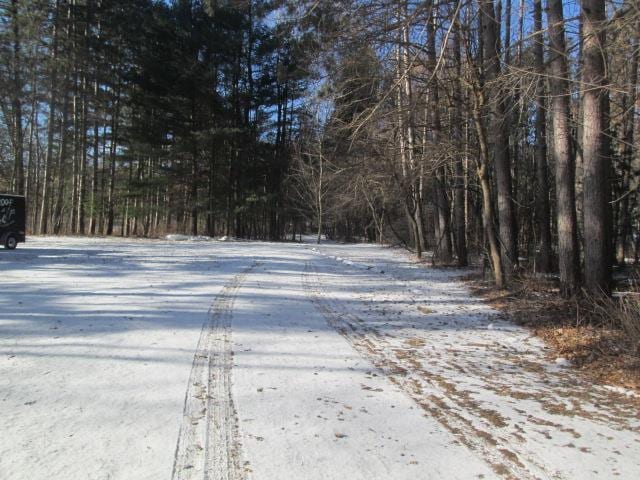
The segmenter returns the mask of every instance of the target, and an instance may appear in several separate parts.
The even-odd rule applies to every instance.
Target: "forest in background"
[[[302,95],[306,76],[297,65],[302,39],[293,35],[293,23],[265,21],[278,8],[268,2],[215,2],[132,0],[92,0],[2,1],[2,76],[1,81],[2,128],[0,132],[0,190],[28,195],[30,233],[154,236],[170,232],[280,239],[288,219],[283,182],[288,170],[288,148],[297,113],[295,101]]]
[[[638,135],[638,75],[640,8],[639,1],[483,0],[299,0],[158,1],[150,0],[2,0],[0,31],[0,191],[27,195],[30,233],[149,236],[175,232],[282,240],[311,229],[334,239],[403,243],[420,257],[428,251],[435,263],[467,265],[469,258],[483,257],[497,286],[506,287],[519,272],[559,273],[561,294],[570,295],[582,287],[591,293],[610,292],[613,266],[639,262],[640,242]]]

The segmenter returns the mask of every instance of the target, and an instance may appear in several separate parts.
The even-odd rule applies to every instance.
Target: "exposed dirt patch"
[[[426,315],[435,313],[435,311],[427,306],[421,305],[417,307],[418,311]]]
[[[426,342],[424,339],[418,338],[410,338],[405,341],[406,346],[410,348],[421,348],[425,346]]]
[[[591,318],[591,302],[574,298],[566,299],[559,297],[557,282],[553,279],[530,279],[516,281],[513,291],[497,290],[489,283],[482,280],[479,274],[466,277],[468,284],[474,294],[485,299],[495,308],[520,325],[528,327],[549,346],[549,356],[552,361],[566,359],[575,367],[591,378],[595,383],[622,387],[640,392],[640,358],[635,347],[620,328],[603,324]]]

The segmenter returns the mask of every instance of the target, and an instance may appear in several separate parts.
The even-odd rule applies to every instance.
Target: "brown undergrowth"
[[[560,298],[557,279],[523,276],[513,281],[513,288],[508,291],[496,289],[478,274],[466,278],[473,293],[485,299],[494,307],[519,324],[529,328],[549,346],[555,358],[561,357],[570,360],[573,366],[600,384],[619,386],[640,392],[640,355],[638,339],[634,339],[623,327],[620,320],[624,312],[618,299],[594,299],[583,294],[570,299]]]

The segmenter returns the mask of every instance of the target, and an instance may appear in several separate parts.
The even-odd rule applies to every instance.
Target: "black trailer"
[[[0,244],[10,250],[15,249],[18,243],[26,241],[25,227],[26,219],[25,197],[6,194],[0,194]]]

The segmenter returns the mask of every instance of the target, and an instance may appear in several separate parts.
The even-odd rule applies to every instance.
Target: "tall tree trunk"
[[[463,163],[463,158],[459,157],[454,160],[454,173],[455,177],[454,200],[454,241],[458,266],[462,267],[467,266],[468,262],[467,254],[466,231],[465,204],[465,177]],[[454,117],[453,124],[455,140],[458,145],[463,145],[462,120],[462,94],[461,81],[462,75],[460,47],[460,25],[458,19],[454,19],[453,36],[452,49],[453,47],[454,71],[453,113]]]
[[[113,235],[115,216],[115,203],[116,161],[118,134],[120,107],[120,85],[116,89],[114,103],[115,101],[114,110],[112,115],[111,130],[110,161],[109,168],[109,181],[107,205],[107,214],[106,235]]]
[[[482,101],[477,101],[473,108],[473,115],[480,148],[480,153],[477,168],[477,172],[482,194],[482,221],[483,227],[489,246],[489,252],[488,252],[495,283],[498,288],[504,288],[506,284],[503,271],[502,257],[498,237],[496,233],[494,225],[495,217],[492,200],[491,189],[488,172],[489,156],[489,149],[487,136],[484,125],[481,118],[481,111]],[[482,98],[482,92],[476,92],[476,98]]]
[[[74,234],[77,233],[77,222],[78,196],[80,161],[79,139],[80,131],[78,83],[77,65],[74,65],[73,86],[72,109],[72,176],[71,202],[70,219],[70,232]],[[75,41],[74,48],[75,50]]]
[[[412,220],[410,221],[414,234],[416,254],[420,259],[424,250],[424,230],[423,225],[421,185],[420,170],[416,165],[415,156],[415,129],[413,109],[413,87],[411,79],[411,68],[408,47],[410,41],[409,36],[409,28],[406,24],[401,31],[402,39],[400,48],[403,96],[406,101],[407,110],[401,113],[406,122],[402,134],[406,134],[403,152],[406,157],[409,177],[407,181],[409,186],[412,206]],[[407,4],[404,3],[404,20],[408,22]]]
[[[512,0],[505,0],[505,24],[504,47],[504,61],[506,65],[510,65],[511,61],[511,24]]]
[[[412,84],[410,76],[411,70],[407,48],[409,41],[409,26],[405,24],[400,29],[396,54],[397,102],[398,130],[401,170],[401,187],[403,191],[405,213],[407,218],[409,228],[412,233],[413,241],[417,257],[421,259],[424,247],[424,234],[422,214],[420,179],[417,173],[421,170],[416,167],[414,154],[415,144],[415,135],[412,99],[413,100]],[[403,22],[408,21],[407,3],[403,2],[398,13],[399,20]]]
[[[490,137],[492,142],[496,179],[499,228],[499,236],[504,273],[507,278],[512,274],[517,263],[517,233],[512,198],[512,183],[508,136],[505,129],[506,111],[503,99],[498,87],[494,85],[491,104]],[[483,18],[482,26],[483,30],[484,58],[485,70],[488,84],[499,80],[500,70],[499,39],[497,32],[498,24],[494,10],[494,0],[480,0],[481,14]]]
[[[216,152],[215,143],[212,142],[209,160],[208,178],[207,213],[207,234],[211,237],[215,236],[216,232],[215,212],[216,208],[215,194],[216,166]]]
[[[99,146],[99,115],[97,103],[98,89],[98,81],[96,77],[94,81],[94,85],[93,136],[93,143],[92,162],[93,166],[92,171],[90,209],[90,228],[89,228],[91,235],[95,235],[97,228],[99,212],[97,208],[99,184],[98,180],[99,164],[99,155],[100,151]]]
[[[536,209],[536,218],[538,226],[539,236],[538,251],[536,261],[536,271],[544,273],[548,273],[551,269],[551,239],[550,222],[549,191],[547,167],[547,157],[546,120],[544,100],[545,96],[544,87],[544,82],[539,82],[536,98],[535,139],[535,157],[537,188],[535,197]],[[544,71],[542,19],[542,0],[534,0],[534,28],[536,35],[534,46],[535,66],[537,72],[543,79]]]
[[[63,224],[62,214],[63,214],[64,195],[66,176],[66,162],[68,138],[68,121],[69,99],[67,89],[69,81],[65,81],[63,87],[63,92],[64,96],[62,112],[62,119],[60,129],[60,143],[56,169],[57,185],[55,202],[53,216],[53,231],[56,235],[61,232]]]
[[[551,152],[555,165],[556,200],[558,240],[558,255],[561,289],[562,295],[570,295],[577,290],[579,282],[576,203],[575,184],[575,159],[571,148],[570,117],[570,104],[569,73],[567,57],[562,0],[548,0],[547,10],[549,38],[550,43],[549,78],[551,113],[553,139],[551,145]]]
[[[583,61],[582,80],[585,86],[583,97],[583,135],[582,139],[584,172],[583,182],[584,188],[584,276],[586,289],[593,293],[610,292],[610,263],[611,257],[610,241],[609,170],[610,163],[606,146],[605,133],[607,129],[607,120],[606,116],[608,93],[605,87],[606,81],[605,61],[604,57],[606,36],[605,27],[605,0],[582,0],[583,26]]]
[[[628,65],[629,70],[628,77],[628,90],[624,95],[622,105],[624,114],[623,125],[623,145],[621,150],[622,176],[622,192],[623,197],[620,203],[620,233],[616,250],[618,264],[624,264],[627,257],[627,250],[632,229],[631,198],[633,194],[630,192],[631,184],[632,166],[634,159],[634,143],[635,137],[638,70],[640,55],[640,35],[639,31],[640,25],[640,19],[636,24],[636,34],[631,43],[631,60]]]
[[[198,211],[199,213],[198,204],[198,172],[196,152],[194,152],[194,157],[192,161],[192,169],[191,188],[190,195],[192,204],[191,207],[191,234],[195,236],[198,235]]]
[[[105,229],[104,235],[113,235],[115,216],[115,170],[116,172],[115,164],[116,160],[115,157],[116,155],[114,147],[111,147],[109,156],[110,160],[109,167],[109,181],[107,201],[107,207]]]
[[[461,37],[464,41],[463,49],[466,59],[470,97],[470,111],[478,142],[479,153],[476,159],[476,170],[481,190],[481,209],[482,229],[488,245],[488,258],[494,278],[495,285],[499,288],[504,288],[506,284],[502,261],[501,249],[498,235],[495,228],[495,216],[492,197],[492,191],[489,173],[490,154],[488,137],[483,115],[486,108],[486,99],[479,68],[484,62],[484,43],[482,34],[478,39],[479,43],[477,58],[473,53],[470,40],[466,35]],[[486,19],[481,14],[477,18],[479,31],[483,30]],[[469,32],[471,20],[468,19],[464,29],[459,32]],[[477,237],[475,243],[480,243]]]
[[[36,233],[37,213],[38,209],[37,204],[37,200],[39,189],[39,158],[38,143],[36,138],[39,121],[38,100],[39,90],[37,70],[33,68],[31,74],[31,109],[29,123],[28,148],[28,153],[27,168],[25,177],[25,194],[29,211],[34,212],[29,221],[28,229]]]
[[[13,189],[19,196],[24,194],[24,137],[22,113],[22,98],[23,88],[21,75],[22,65],[21,51],[22,47],[22,42],[20,26],[19,5],[18,0],[11,0],[11,4],[9,10],[11,18],[13,38],[12,39],[12,67],[13,73],[11,94],[12,112],[12,139],[14,160]]]
[[[58,44],[58,34],[59,0],[56,0],[51,38],[52,37],[50,68],[51,68],[50,74],[48,116],[47,131],[47,146],[44,164],[42,198],[38,231],[41,235],[48,233],[48,225],[50,214],[53,160],[53,149],[57,103],[57,66]]]
[[[444,263],[450,263],[452,255],[449,201],[446,192],[446,178],[444,165],[436,165],[433,177],[434,203],[437,227],[436,229],[437,235],[435,247],[438,259]],[[429,108],[431,115],[431,139],[435,145],[440,144],[442,127],[440,113],[439,88],[435,77],[437,64],[436,45],[436,12],[432,10],[428,31],[428,62],[433,78],[429,87]],[[436,162],[441,161],[436,158]]]
[[[78,209],[77,218],[78,232],[83,235],[85,234],[85,209],[86,187],[87,152],[87,115],[88,111],[87,106],[86,83],[86,77],[83,76],[82,85],[82,94],[81,101],[82,107],[81,114],[80,159],[79,181],[78,192]]]
[[[100,118],[99,111],[99,88],[100,68],[96,62],[93,72],[93,111],[92,166],[91,188],[90,201],[90,220],[89,230],[91,235],[95,235],[99,221],[99,212],[97,207],[99,186],[98,176],[99,170],[99,156],[100,152],[99,143],[99,122]],[[93,0],[88,3],[88,17],[93,21],[96,13],[95,9],[100,6],[100,0]],[[101,38],[101,23],[97,20],[95,41],[99,42]]]
[[[77,225],[79,233],[84,235],[86,231],[86,212],[85,205],[87,190],[87,158],[88,140],[87,136],[88,120],[88,92],[89,88],[88,65],[88,59],[90,55],[89,40],[89,31],[91,27],[92,15],[92,2],[88,1],[85,7],[83,19],[84,23],[82,34],[82,49],[81,70],[80,99],[81,103],[80,120],[81,131],[80,138],[80,164],[79,175]]]

